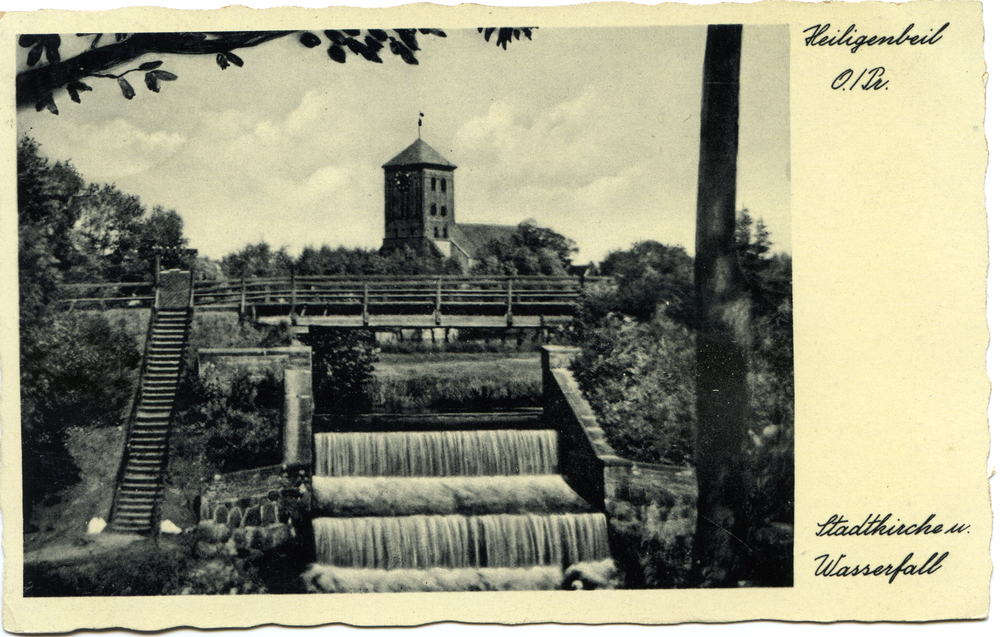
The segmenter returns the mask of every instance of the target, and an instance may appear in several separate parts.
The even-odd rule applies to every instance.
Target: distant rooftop
[[[450,162],[423,140],[419,138],[408,147],[390,160],[382,166],[383,168],[398,167],[416,165],[425,165],[436,166],[448,169],[453,169],[457,167]]]
[[[517,226],[489,224],[475,224],[455,223],[452,228],[452,239],[469,257],[478,258],[478,252],[493,240],[502,241],[511,239],[517,231]]]

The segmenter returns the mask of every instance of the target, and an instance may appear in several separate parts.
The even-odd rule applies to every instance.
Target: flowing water
[[[389,569],[442,567],[446,568],[497,567],[513,568],[544,565],[568,566],[579,562],[606,559],[609,554],[605,517],[600,513],[539,515],[534,514],[467,516],[462,515],[347,518],[316,518],[313,522],[318,563],[344,567]]]
[[[326,433],[316,435],[316,476],[394,476],[407,477],[430,476],[464,476],[550,474],[555,472],[557,460],[556,449],[556,433],[551,430],[481,430],[477,431],[383,432]]]
[[[314,586],[321,590],[404,590],[404,574],[420,569],[437,572],[436,581],[445,583],[450,578],[439,573],[453,572],[456,586],[491,588],[491,582],[504,582],[504,587],[550,588],[561,580],[562,570],[577,563],[611,562],[605,515],[593,511],[557,476],[557,438],[554,430],[508,430],[322,433],[315,436],[316,453],[315,482],[318,509],[339,517],[315,517],[313,523],[317,564],[312,571],[317,582],[329,580],[339,583]],[[400,578],[385,581],[385,571],[401,573]],[[375,515],[348,516],[367,509]],[[366,585],[365,572],[373,574]],[[497,575],[506,569],[513,575]]]

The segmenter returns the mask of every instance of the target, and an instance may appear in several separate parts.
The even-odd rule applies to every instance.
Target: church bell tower
[[[385,231],[382,249],[388,252],[410,246],[419,251],[434,247],[444,256],[449,256],[450,251],[444,247],[449,244],[454,224],[454,173],[456,166],[452,164],[420,138],[384,165],[385,179]]]

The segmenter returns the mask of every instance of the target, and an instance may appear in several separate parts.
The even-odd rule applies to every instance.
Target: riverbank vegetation
[[[600,265],[602,275],[614,277],[614,284],[591,290],[579,311],[574,335],[583,352],[573,369],[612,446],[621,456],[642,461],[673,464],[691,464],[696,431],[693,260],[680,248],[645,242],[612,254]],[[733,469],[741,474],[749,489],[743,514],[748,523],[746,542],[750,558],[744,570],[746,585],[790,585],[794,482],[794,401],[792,319],[791,256],[771,253],[766,225],[743,210],[738,217],[736,237],[740,275],[750,300],[751,316],[742,346],[748,367],[749,417],[741,455],[733,460]],[[680,564],[678,556],[669,546],[663,552],[664,563]]]

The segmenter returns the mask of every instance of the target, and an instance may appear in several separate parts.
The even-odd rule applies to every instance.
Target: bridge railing
[[[271,307],[287,307],[290,312],[301,306],[322,306],[334,311],[353,312],[385,311],[393,313],[406,312],[408,307],[416,312],[467,311],[528,312],[539,314],[575,303],[585,286],[603,280],[599,277],[554,277],[438,276],[299,276],[194,282],[193,302],[196,307],[207,309],[235,309],[245,312],[248,308]],[[154,283],[70,284],[62,286],[63,303],[69,308],[94,309],[150,307],[155,296]]]
[[[84,283],[64,284],[59,287],[59,305],[65,309],[103,309],[126,308],[148,308],[152,306],[155,298],[155,284],[151,282],[129,282],[127,283]]]

